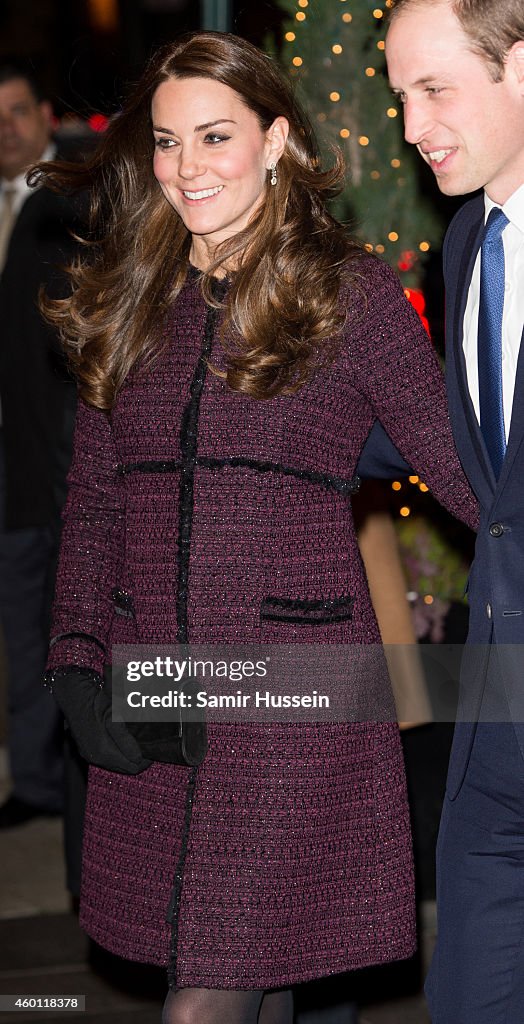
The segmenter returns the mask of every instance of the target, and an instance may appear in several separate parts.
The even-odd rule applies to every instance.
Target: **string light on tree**
[[[92,26],[99,31],[111,33],[117,30],[119,22],[119,9],[118,0],[88,0],[87,7],[88,16]]]

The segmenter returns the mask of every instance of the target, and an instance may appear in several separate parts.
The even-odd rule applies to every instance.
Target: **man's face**
[[[395,17],[387,34],[386,51],[390,83],[404,107],[405,139],[415,145],[434,173],[440,190],[447,195],[465,194],[484,187],[493,201],[502,204],[524,181],[524,42],[515,44],[509,52],[502,81],[494,82],[484,59],[472,52],[471,44],[447,1],[409,6]]]
[[[50,105],[46,102],[38,102],[24,78],[10,80],[0,85],[0,176],[8,180],[13,179],[41,157],[49,140],[51,132],[52,113]]]

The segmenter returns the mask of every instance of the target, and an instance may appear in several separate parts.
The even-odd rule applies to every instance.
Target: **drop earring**
[[[270,169],[271,174],[270,183],[272,186],[276,186],[277,182],[277,172],[276,168],[277,166],[275,162],[273,162],[270,166],[269,171]]]

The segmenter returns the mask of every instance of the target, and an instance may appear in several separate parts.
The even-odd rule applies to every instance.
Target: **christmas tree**
[[[444,225],[429,200],[422,195],[419,181],[420,159],[414,148],[404,144],[402,113],[392,96],[387,79],[384,38],[387,10],[393,0],[278,0],[280,7],[288,16],[284,24],[284,40],[280,55],[283,65],[297,81],[297,92],[315,127],[327,161],[334,143],[342,149],[348,166],[348,183],[333,210],[371,250],[383,255],[400,274],[405,285],[416,286],[420,281],[424,254],[441,242]]]
[[[386,15],[394,0],[277,0],[286,17],[283,28],[284,38],[279,57],[284,67],[296,82],[297,94],[311,118],[328,164],[333,145],[342,149],[348,167],[347,184],[332,210],[371,250],[384,257],[401,277],[408,297],[424,320],[424,297],[420,289],[425,255],[434,247],[439,249],[445,226],[439,213],[423,194],[420,180],[421,160],[414,147],[404,143],[402,111],[390,92],[385,59]],[[456,523],[427,495],[428,487],[417,476],[385,485],[384,498],[396,522],[418,632],[439,636],[449,600],[461,597],[470,553],[470,533]]]

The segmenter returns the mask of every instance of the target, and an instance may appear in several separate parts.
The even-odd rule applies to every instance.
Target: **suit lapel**
[[[503,487],[509,474],[516,455],[524,437],[524,402],[520,399],[524,392],[524,332],[523,330],[518,358],[509,435],[507,448],[498,483],[498,488]]]

